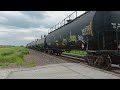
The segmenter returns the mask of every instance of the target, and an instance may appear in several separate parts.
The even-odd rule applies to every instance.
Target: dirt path
[[[68,63],[68,61],[65,61],[61,59],[57,58],[53,56],[47,55],[49,54],[42,53],[42,52],[29,49],[29,53],[31,53],[25,57],[26,64],[27,63],[28,63],[34,66],[35,65],[36,66],[40,65],[41,66],[49,64],[53,64],[64,63]]]

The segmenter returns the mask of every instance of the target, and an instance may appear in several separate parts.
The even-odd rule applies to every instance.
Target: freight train
[[[27,45],[28,48],[37,49],[38,49],[47,53],[54,54],[54,53],[58,54],[62,54],[65,50],[73,50],[71,49],[85,50],[87,53],[87,57],[86,55],[85,61],[90,65],[98,67],[105,69],[109,69],[111,68],[111,64],[120,64],[120,11],[88,11],[79,16],[75,16],[77,17],[76,18],[67,20],[67,23],[65,23],[66,19],[63,20],[64,24],[62,25],[61,26],[59,22],[57,29],[56,26],[52,28],[52,29],[48,34],[48,35],[41,39],[39,39],[28,44]],[[75,12],[76,14],[77,15],[77,12]]]

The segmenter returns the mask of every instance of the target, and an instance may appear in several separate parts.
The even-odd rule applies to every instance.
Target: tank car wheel
[[[108,70],[112,69],[111,68],[111,59],[109,55],[106,55],[102,58],[104,58],[104,61],[102,65],[103,67],[103,69]]]
[[[111,68],[111,59],[109,55],[100,55],[102,56],[98,56],[97,60],[95,62],[95,66],[106,70],[110,70]]]
[[[93,58],[92,58],[89,56],[87,56],[85,60],[86,61],[88,65],[93,66],[94,65],[94,61]]]

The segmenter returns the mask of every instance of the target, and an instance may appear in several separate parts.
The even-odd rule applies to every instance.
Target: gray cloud
[[[41,37],[41,35],[46,35],[48,31],[48,29],[52,27],[54,25],[59,22],[63,19],[65,18],[65,14],[67,17],[67,15],[71,13],[72,12],[64,12],[66,11],[61,12],[57,12],[57,11],[54,12],[50,11],[52,12],[42,11],[0,11],[0,44],[3,45],[25,45],[30,42],[34,40],[35,39],[40,39]]]
[[[3,25],[9,26],[13,26],[21,28],[37,27],[41,27],[39,26],[43,27],[44,25],[44,23],[40,22],[44,20],[43,19],[47,17],[47,15],[45,11],[27,11],[13,12],[15,11],[11,12],[7,12],[1,11],[0,14],[0,24]],[[12,15],[7,15],[10,14]]]
[[[27,14],[29,16],[39,18],[43,19],[49,16],[47,15],[46,11],[21,11],[23,14]]]

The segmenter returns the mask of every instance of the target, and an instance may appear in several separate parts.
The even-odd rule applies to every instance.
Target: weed
[[[24,62],[24,55],[29,54],[28,49],[23,47],[12,47],[8,48],[0,48],[0,67],[4,67],[8,66],[12,63],[16,64],[17,65],[22,65]]]

